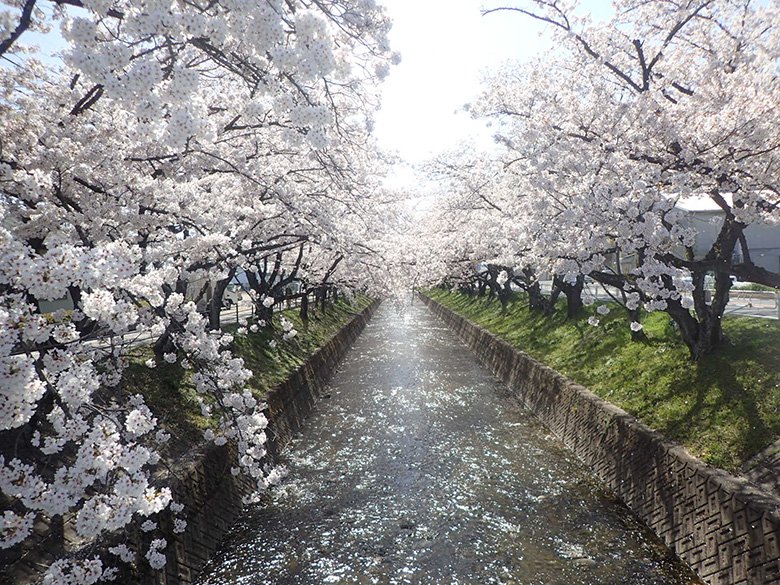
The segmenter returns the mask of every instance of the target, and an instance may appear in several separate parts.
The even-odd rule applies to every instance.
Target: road
[[[729,303],[725,311],[726,315],[734,315],[773,319],[780,319],[780,308],[778,304],[778,294],[770,292],[757,292],[732,289]],[[612,300],[600,285],[592,283],[587,285],[583,294],[584,298],[594,298],[600,300]],[[545,292],[549,293],[552,283],[551,281],[540,281],[541,288]]]
[[[98,348],[110,348],[113,340],[113,345],[136,346],[149,344],[158,339],[147,330],[137,330],[117,336],[98,339],[88,342],[90,346]],[[222,309],[220,316],[222,326],[227,325],[234,324],[253,315],[252,305],[245,296],[244,298],[230,308]]]

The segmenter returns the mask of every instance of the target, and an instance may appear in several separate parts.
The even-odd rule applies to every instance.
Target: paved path
[[[661,584],[698,583],[680,566],[666,559],[669,553],[637,525],[625,509],[597,487],[580,464],[478,364],[471,352],[421,304],[400,309],[387,303],[381,307],[332,380],[329,399],[323,400],[285,456],[290,472],[283,484],[270,492],[264,502],[250,509],[201,577],[199,585],[324,584],[514,584],[534,585]]]

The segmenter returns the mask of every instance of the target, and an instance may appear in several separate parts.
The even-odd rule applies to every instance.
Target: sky
[[[537,35],[543,28],[517,14],[503,13],[481,16],[482,0],[383,0],[394,23],[390,35],[391,46],[401,53],[402,62],[393,68],[384,83],[382,105],[376,119],[376,137],[383,148],[394,149],[411,162],[419,162],[465,135],[475,132],[480,125],[458,110],[478,94],[480,73],[484,68],[499,65],[509,59],[527,59],[545,46],[545,40]]]
[[[500,12],[482,16],[480,8],[513,4],[480,0],[381,0],[393,22],[390,38],[392,48],[401,53],[402,62],[392,69],[382,88],[382,106],[376,117],[375,135],[380,148],[394,152],[407,163],[397,165],[386,181],[387,186],[394,188],[419,187],[420,179],[413,166],[451,148],[461,141],[472,138],[487,149],[491,143],[490,131],[482,123],[471,119],[461,108],[478,97],[482,73],[511,60],[528,61],[536,54],[552,49],[548,31],[543,25],[518,13]],[[596,20],[606,16],[611,3],[606,0],[583,0],[581,10],[591,12]]]

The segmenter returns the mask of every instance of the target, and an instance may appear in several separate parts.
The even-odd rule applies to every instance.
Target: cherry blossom
[[[492,122],[500,152],[486,155],[459,149],[432,164],[428,174],[447,179],[446,195],[421,230],[421,249],[435,249],[434,260],[425,261],[427,282],[460,282],[464,287],[485,286],[501,298],[500,273],[505,270],[513,285],[528,291],[530,307],[549,312],[558,293],[566,295],[572,317],[581,305],[585,276],[603,285],[627,313],[627,323],[639,323],[640,310],[667,312],[676,324],[694,360],[717,349],[724,341],[721,322],[734,278],[780,287],[780,273],[751,256],[750,227],[780,221],[780,187],[778,183],[778,76],[780,6],[774,1],[761,6],[735,0],[685,2],[614,1],[615,15],[610,21],[595,23],[569,2],[525,0],[485,9],[489,17],[532,19],[545,23],[558,48],[525,64],[508,64],[488,76],[483,93],[469,109],[474,117]],[[707,199],[721,212],[717,237],[705,253],[693,251],[698,232],[681,205],[689,199]],[[541,274],[553,281],[553,292],[545,299],[537,287]],[[709,280],[714,290],[711,299],[706,295]]]
[[[340,0],[328,3],[262,1],[172,4],[149,0],[55,2],[50,20],[30,2],[1,11],[0,52],[11,64],[0,68],[0,333],[0,489],[12,504],[0,523],[1,546],[16,546],[30,535],[35,519],[73,517],[77,535],[87,541],[137,522],[155,530],[157,514],[176,506],[167,487],[153,486],[150,479],[169,435],[142,396],[125,390],[134,335],[150,336],[155,355],[146,366],[180,363],[191,375],[205,415],[214,418],[213,442],[235,444],[238,469],[266,486],[264,405],[244,387],[252,374],[230,350],[234,339],[219,326],[221,294],[237,273],[254,273],[269,262],[290,273],[296,266],[311,284],[335,283],[334,258],[353,254],[363,233],[338,230],[369,220],[378,166],[369,130],[377,96],[377,73],[396,60],[387,43],[388,18],[372,0]],[[116,575],[107,563],[139,557],[156,569],[164,563],[165,540],[157,537],[147,551],[118,550],[106,559],[55,562],[48,571],[47,582],[91,583]],[[44,67],[26,45],[26,31],[59,28],[67,43],[60,69]],[[275,298],[274,279],[258,287],[258,298]],[[211,294],[218,300],[206,314],[199,307]],[[187,529],[184,517],[174,516],[174,531]],[[279,336],[290,340],[297,332],[289,327]]]

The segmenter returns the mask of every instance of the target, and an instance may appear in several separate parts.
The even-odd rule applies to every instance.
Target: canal
[[[676,584],[700,583],[652,536],[640,527],[627,510],[599,487],[581,463],[499,384],[470,351],[418,301],[410,305],[383,303],[334,376],[323,400],[283,456],[289,475],[244,514],[201,576],[198,585],[325,584],[519,584],[527,585]]]

